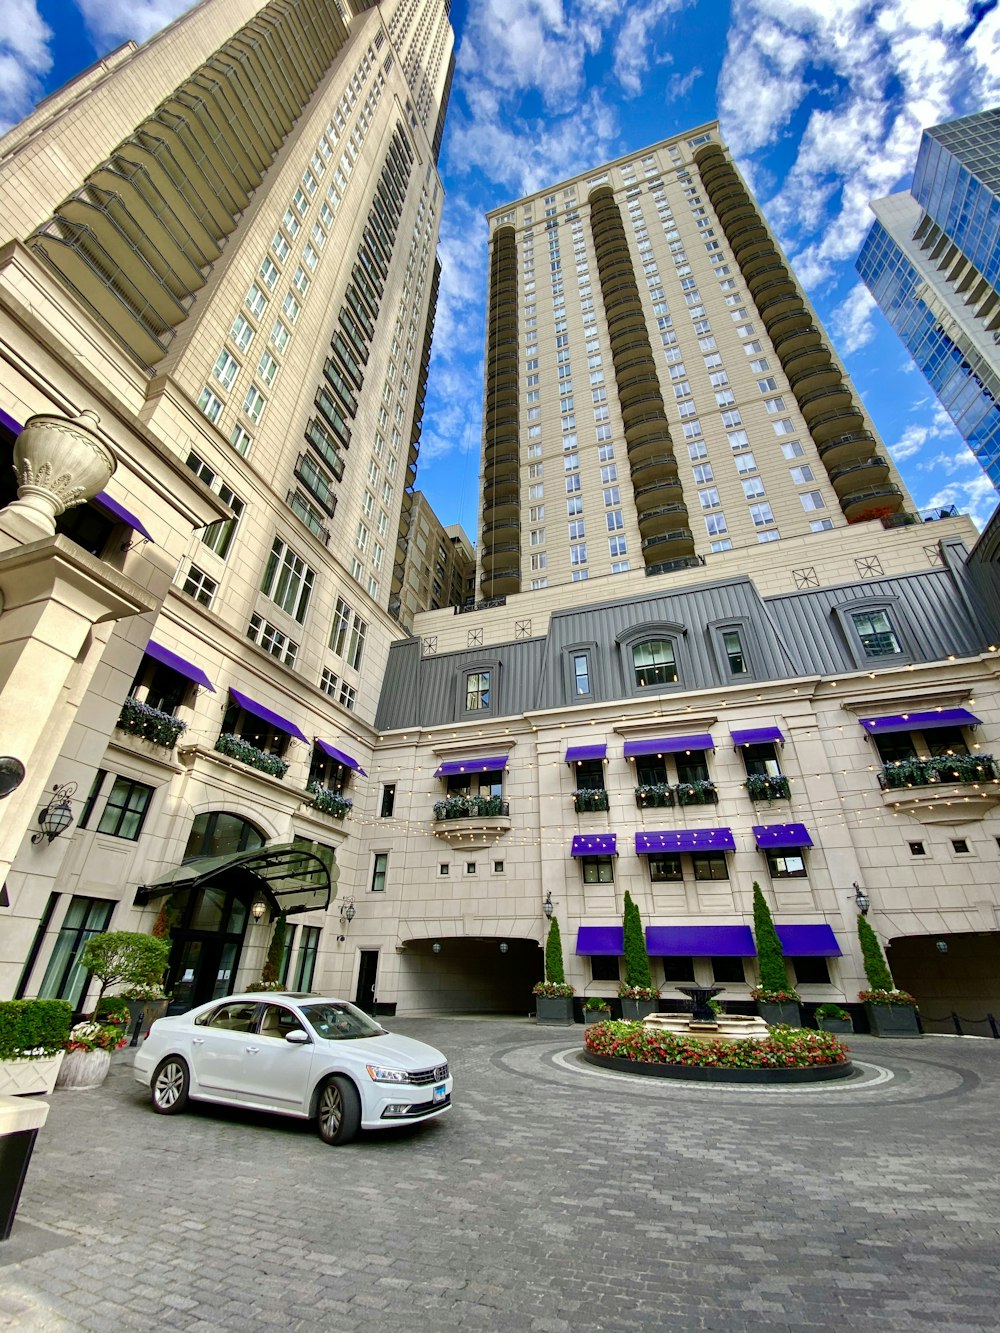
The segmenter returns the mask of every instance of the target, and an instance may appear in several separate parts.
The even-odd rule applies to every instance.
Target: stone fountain
[[[695,984],[682,984],[675,988],[688,996],[692,1004],[692,1013],[653,1013],[644,1019],[645,1026],[694,1039],[730,1041],[766,1037],[769,1031],[768,1026],[760,1016],[715,1014],[708,1004],[711,999],[724,991],[724,987],[714,985],[706,987]]]

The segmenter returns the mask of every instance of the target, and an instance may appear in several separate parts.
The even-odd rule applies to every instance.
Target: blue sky
[[[919,506],[955,503],[982,523],[995,506],[996,494],[859,282],[852,265],[872,219],[866,202],[909,185],[922,127],[1000,102],[1000,5],[997,0],[546,0],[452,0],[458,63],[441,161],[446,194],[440,250],[443,270],[418,482],[444,523],[457,522],[476,535],[486,264],[485,209],[715,118],[829,330]],[[186,8],[182,0],[5,0],[0,9],[0,124],[11,124],[39,98],[128,37],[146,38]]]

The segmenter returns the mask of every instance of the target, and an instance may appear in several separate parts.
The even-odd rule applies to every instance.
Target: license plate
[[[434,1087],[433,1092],[433,1102],[436,1103],[444,1101],[446,1097],[446,1085],[442,1084]]]

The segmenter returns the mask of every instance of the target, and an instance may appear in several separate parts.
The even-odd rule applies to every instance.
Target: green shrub
[[[287,928],[286,917],[278,916],[275,922],[265,962],[261,976],[261,982],[267,985],[278,983],[280,971],[284,950],[284,944]]]
[[[755,880],[753,887],[754,935],[757,950],[760,979],[760,989],[766,992],[789,992],[789,986],[781,944],[774,926],[772,916],[759,884]]]
[[[40,1056],[53,1055],[64,1048],[71,1027],[72,1007],[67,1001],[54,999],[26,999],[0,1002],[0,1059],[17,1059],[29,1052]]]
[[[106,1024],[127,1025],[130,1017],[129,1005],[123,997],[117,996],[104,996],[95,1007],[94,1016],[95,1021]]]
[[[828,1002],[818,1005],[815,1010],[815,1017],[818,1019],[823,1019],[843,1021],[849,1020],[850,1016],[849,1012],[837,1004]]]
[[[859,914],[857,920],[858,932],[863,958],[865,973],[871,989],[878,991],[893,991],[894,982],[884,954],[873,929],[864,916]]]
[[[561,936],[557,918],[553,916],[549,927],[545,950],[545,978],[547,982],[558,984],[565,984],[565,976]]]
[[[101,981],[98,1004],[111,985],[138,986],[159,985],[167,966],[170,952],[170,942],[145,933],[118,931],[99,934],[90,939],[81,953],[81,965]]]
[[[630,987],[653,988],[649,962],[639,909],[632,899],[630,893],[626,889],[624,902],[623,925],[623,943],[625,963],[625,986]]]

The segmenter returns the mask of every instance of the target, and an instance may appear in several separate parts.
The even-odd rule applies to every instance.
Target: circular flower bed
[[[853,1073],[846,1046],[832,1033],[780,1027],[772,1028],[766,1038],[725,1041],[679,1036],[633,1022],[609,1021],[588,1027],[584,1039],[584,1056],[590,1063],[647,1076],[744,1083],[809,1082],[845,1077]]]

